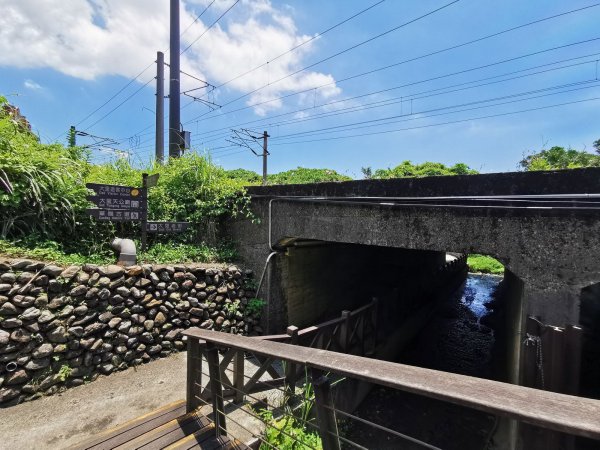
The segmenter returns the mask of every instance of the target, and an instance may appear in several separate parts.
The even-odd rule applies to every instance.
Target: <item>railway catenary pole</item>
[[[156,127],[155,158],[158,164],[164,164],[164,53],[159,51],[157,55],[156,99]]]
[[[169,89],[169,157],[179,157],[181,153],[180,112],[180,33],[179,0],[170,0],[170,63],[169,80],[170,78]]]

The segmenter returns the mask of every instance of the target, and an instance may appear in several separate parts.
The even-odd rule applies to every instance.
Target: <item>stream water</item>
[[[481,321],[490,311],[486,305],[492,301],[503,277],[469,274],[465,282],[439,310],[401,356],[398,362],[439,370],[486,378],[490,378],[492,369],[491,355],[494,342],[494,331]],[[444,449],[469,450],[484,450],[495,425],[495,417],[474,410],[431,399],[386,388],[375,388],[355,413],[359,416]],[[353,441],[370,449],[422,449],[423,447],[406,441],[382,431],[354,423],[348,427],[348,438]]]

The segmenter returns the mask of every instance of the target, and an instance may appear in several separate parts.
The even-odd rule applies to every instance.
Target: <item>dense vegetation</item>
[[[491,274],[500,275],[504,275],[504,267],[501,262],[489,256],[476,254],[470,254],[467,259],[467,263],[470,272]]]
[[[426,162],[419,164],[414,164],[410,161],[404,161],[394,168],[378,169],[373,172],[371,167],[363,168],[362,171],[365,178],[383,179],[392,178],[417,177],[452,175],[462,175],[477,174],[478,172],[462,162],[449,167],[441,163],[431,162]]]
[[[241,214],[249,216],[248,199],[244,194],[242,181],[227,176],[226,171],[215,165],[207,158],[191,153],[164,166],[157,165],[135,168],[123,160],[101,165],[91,164],[87,151],[77,147],[69,148],[59,144],[44,145],[22,122],[5,111],[6,98],[0,98],[0,251],[6,254],[35,257],[74,263],[83,258],[101,261],[110,260],[112,254],[107,244],[116,235],[134,238],[140,235],[140,224],[122,223],[98,223],[85,212],[92,205],[85,199],[88,192],[84,183],[92,182],[140,186],[143,172],[160,174],[160,180],[157,186],[149,190],[149,216],[150,220],[188,221],[193,224],[189,231],[182,235],[154,237],[154,245],[143,258],[156,261],[187,260],[206,261],[230,259],[233,255],[230,246],[220,244],[218,237],[219,224],[224,218]],[[160,245],[168,240],[172,245]]]
[[[538,152],[531,153],[527,156],[519,163],[522,168],[527,171],[546,170],[556,170],[589,167],[600,167],[600,139],[593,143],[596,150],[596,154],[564,147],[554,146],[549,149],[544,149]]]
[[[280,184],[298,184],[324,182],[343,181],[348,181],[353,179],[330,169],[323,169],[298,167],[298,168],[283,172],[267,175],[267,183],[271,185]],[[262,176],[255,172],[240,168],[240,169],[231,170],[227,171],[227,176],[233,179],[244,181],[249,185],[262,184]]]

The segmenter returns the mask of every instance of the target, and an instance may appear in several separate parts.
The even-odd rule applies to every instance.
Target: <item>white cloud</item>
[[[157,50],[168,48],[169,2],[162,0],[24,0],[0,0],[0,65],[22,68],[51,68],[73,77],[88,80],[107,75],[135,76],[155,59]],[[242,0],[225,18],[210,30],[183,55],[181,68],[217,86],[271,59],[268,65],[229,83],[217,95],[223,101],[271,83],[269,87],[247,96],[246,104],[268,101],[291,92],[331,83],[328,87],[315,90],[320,99],[330,98],[341,92],[331,75],[313,71],[305,71],[277,83],[273,82],[302,67],[315,52],[314,41],[273,61],[277,56],[311,37],[298,32],[290,7],[277,9],[267,0]],[[232,5],[234,0],[217,0],[202,18],[194,23],[185,33],[182,39],[182,48],[186,48],[223,12]],[[188,0],[182,3],[181,29],[185,30],[210,0]],[[279,99],[254,108],[255,112],[262,115],[283,105]],[[182,89],[198,87],[194,79],[183,76]],[[155,69],[151,66],[141,79],[143,83],[153,78]]]
[[[24,87],[28,89],[35,90],[42,90],[43,88],[41,85],[32,80],[28,79],[24,81]]]

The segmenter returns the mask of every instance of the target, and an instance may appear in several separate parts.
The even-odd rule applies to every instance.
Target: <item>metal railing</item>
[[[398,390],[463,406],[558,432],[600,440],[600,401],[545,391],[483,379],[422,368],[264,339],[257,339],[198,329],[190,329],[184,333],[188,339],[188,405],[211,405],[217,436],[228,435],[227,422],[233,423],[254,437],[261,448],[277,448],[264,434],[265,429],[276,429],[278,433],[293,439],[299,438],[249,406],[241,406],[236,409],[263,423],[263,429],[245,426],[239,417],[226,412],[225,393],[227,389],[237,392],[237,400],[249,399],[264,404],[265,400],[248,392],[244,380],[254,381],[254,388],[262,378],[257,372],[247,374],[239,370],[232,383],[223,376],[226,370],[221,363],[227,359],[235,365],[247,354],[254,355],[258,361],[269,361],[273,379],[263,382],[263,388],[281,392],[279,404],[265,404],[282,417],[288,417],[310,432],[318,433],[324,450],[346,448],[366,448],[341,433],[338,424],[344,420],[356,421],[425,448],[437,447],[353,414],[338,404],[352,393],[353,383],[359,382]],[[202,373],[202,358],[207,360],[209,381],[205,387],[198,385],[198,372]],[[303,402],[311,407],[315,413],[312,418],[298,414],[295,408]],[[210,391],[210,399],[204,398],[200,390]],[[306,396],[307,386],[314,390],[314,395]],[[224,352],[220,362],[220,352]],[[305,376],[298,378],[300,372]]]

